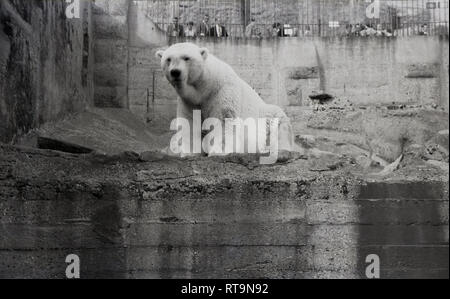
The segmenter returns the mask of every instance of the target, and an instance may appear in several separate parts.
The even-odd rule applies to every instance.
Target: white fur
[[[172,46],[165,51],[159,51],[156,56],[161,58],[161,64],[166,77],[175,89],[180,97],[178,108],[177,117],[182,117],[190,120],[192,125],[192,110],[199,109],[202,113],[202,119],[217,118],[223,121],[227,118],[239,118],[243,119],[252,118],[276,118],[280,119],[279,132],[279,150],[293,151],[293,132],[289,119],[280,107],[266,104],[261,98],[246,82],[241,79],[229,65],[209,53],[207,49],[199,47],[190,43],[180,43]],[[174,69],[178,69],[182,73],[180,81],[175,81],[169,73]],[[190,58],[186,62],[185,58]]]

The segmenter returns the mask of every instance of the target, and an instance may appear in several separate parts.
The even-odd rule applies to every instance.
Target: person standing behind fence
[[[420,28],[418,34],[419,35],[424,36],[429,35],[428,32],[428,26],[427,24],[423,24]]]
[[[211,26],[210,27],[209,22],[210,18],[209,15],[205,15],[202,21],[198,26],[198,33],[197,31],[198,36],[202,37],[206,37],[210,36],[210,32]]]
[[[184,36],[189,38],[193,38],[197,37],[196,27],[195,29],[194,24],[191,20],[191,22],[189,22],[185,30],[184,35]]]
[[[217,19],[215,20],[215,24],[210,30],[210,36],[213,37],[220,38],[224,37],[228,37],[228,34],[226,29],[225,26],[221,25],[219,20]]]
[[[367,27],[367,36],[372,37],[372,36],[376,36],[377,35],[377,31],[376,30],[372,24],[368,24]]]
[[[363,31],[363,25],[359,24],[355,24],[357,25],[352,26],[352,29],[351,34],[354,36],[360,36],[361,31]]]
[[[168,25],[167,34],[170,37],[183,37],[184,33],[184,29],[182,25],[180,24],[179,23],[179,19],[178,17],[174,17],[172,23]]]
[[[312,31],[310,26],[308,25],[307,25],[305,30],[304,32],[304,36],[312,36]]]
[[[272,29],[270,33],[271,33],[271,37],[284,37],[284,32],[283,28],[284,26],[280,23],[275,23],[272,25]]]
[[[390,37],[393,35],[387,30],[386,30],[382,24],[378,24],[377,26],[376,35],[378,37]]]
[[[256,29],[256,22],[255,18],[252,18],[250,23],[247,26],[245,32],[245,37],[250,38],[257,37],[258,35]]]

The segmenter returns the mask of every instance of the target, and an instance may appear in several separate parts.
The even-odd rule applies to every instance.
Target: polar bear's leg
[[[203,139],[203,148],[205,152],[208,156],[220,156],[224,155],[223,145],[224,133],[223,134],[224,127],[224,123],[222,120],[215,118],[207,118],[203,125],[203,129],[209,131],[207,135]]]
[[[278,147],[279,151],[294,151],[294,134],[292,126],[289,118],[281,108],[277,106],[273,105],[268,105],[269,111],[269,117],[276,118],[279,120],[278,135]]]
[[[186,119],[189,123],[191,132],[192,130],[193,126],[193,111],[185,104],[181,101],[178,103],[177,114],[177,119]],[[182,156],[187,155],[189,155],[191,152],[192,137],[192,133],[190,133],[189,143],[187,140],[183,140],[180,151]]]
[[[212,145],[210,142],[208,142],[204,143],[204,149],[208,156],[225,156],[230,153],[227,152],[226,144],[227,140],[230,140],[230,136],[232,138],[229,131],[228,132],[227,126],[225,120],[221,119],[220,118],[213,115],[214,120],[215,119],[220,129],[219,131],[216,131],[216,135],[219,134],[222,136],[215,136],[215,139]]]
[[[224,108],[221,103],[217,103],[210,106],[212,108],[208,111],[207,118],[215,119],[220,122],[222,130],[222,142],[214,142],[214,145],[207,144],[208,149],[205,149],[209,156],[221,156],[238,153],[242,151],[242,146],[241,142],[242,138],[239,123],[234,123],[240,120],[236,118],[236,114],[232,110]]]
[[[171,145],[178,147],[176,151],[180,153],[181,157],[196,155],[201,155],[201,148],[200,149],[200,153],[194,152],[194,144],[198,144],[201,146],[201,118],[200,121],[200,133],[195,131],[199,128],[195,128],[194,121],[193,117],[195,109],[184,103],[183,101],[179,100],[177,108],[177,120],[180,121],[189,123],[189,138],[183,138],[181,144]]]

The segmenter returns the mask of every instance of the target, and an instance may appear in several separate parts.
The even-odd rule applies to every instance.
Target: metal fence
[[[354,35],[399,36],[422,35],[448,35],[449,11],[449,0],[277,0],[154,0],[143,0],[140,4],[150,19],[169,35],[174,34],[184,35],[189,23],[193,23],[193,30],[197,35],[205,16],[209,16],[207,35],[214,34],[214,25],[219,24],[227,31],[229,37],[244,37],[246,32],[252,37],[291,36],[331,36]],[[174,18],[178,18],[178,24],[174,23]]]

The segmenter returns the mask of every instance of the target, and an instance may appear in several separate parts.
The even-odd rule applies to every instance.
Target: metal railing
[[[139,3],[150,19],[169,35],[184,35],[189,23],[193,23],[193,30],[198,32],[205,15],[209,16],[208,25],[207,35],[214,34],[214,24],[220,24],[227,32],[230,37],[242,37],[246,35],[253,37],[294,36],[338,36],[349,35],[400,36],[423,35],[448,35],[449,11],[449,0],[171,0],[143,0]],[[174,24],[174,17],[178,18],[178,24]]]

